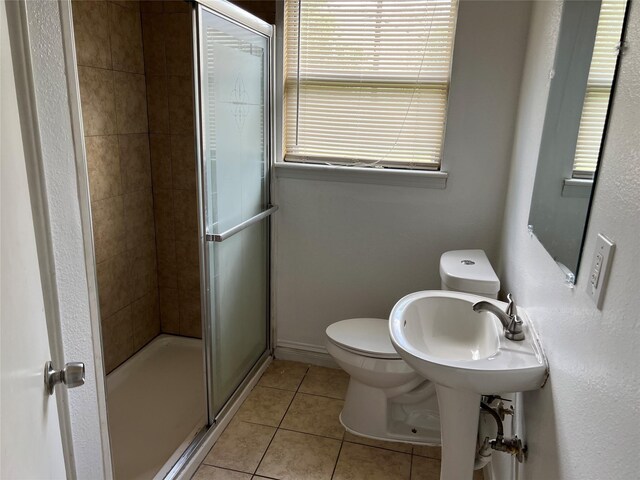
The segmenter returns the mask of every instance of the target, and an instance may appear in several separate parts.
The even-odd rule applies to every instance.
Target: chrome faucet
[[[522,341],[525,337],[522,327],[523,321],[517,314],[517,310],[514,299],[511,294],[507,294],[508,304],[506,312],[502,310],[491,302],[485,301],[476,302],[473,306],[473,310],[477,312],[487,311],[495,315],[501,322],[504,328],[505,336],[508,339],[515,341]]]

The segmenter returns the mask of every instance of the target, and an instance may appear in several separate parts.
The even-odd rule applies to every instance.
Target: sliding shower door
[[[276,209],[269,204],[269,172],[271,153],[270,88],[272,27],[227,3],[208,1],[198,7],[198,41],[199,133],[201,173],[201,199],[206,308],[207,366],[209,373],[209,415],[212,422],[255,365],[269,352],[269,215]]]

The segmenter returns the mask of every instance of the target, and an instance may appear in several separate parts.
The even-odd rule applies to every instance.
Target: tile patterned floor
[[[338,419],[348,384],[348,376],[341,370],[307,365],[290,361],[274,360],[206,457],[194,476],[193,480],[246,480],[257,479],[304,480],[439,480],[440,448],[371,440],[345,432]],[[483,478],[474,476],[474,480]]]

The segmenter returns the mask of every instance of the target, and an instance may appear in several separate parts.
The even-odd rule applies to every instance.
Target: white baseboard
[[[274,353],[275,358],[279,359],[292,361],[333,368],[339,368],[337,364],[327,352],[324,347],[299,342],[283,341],[278,341]]]

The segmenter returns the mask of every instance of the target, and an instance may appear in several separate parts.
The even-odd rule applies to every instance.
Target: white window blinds
[[[618,55],[618,47],[621,37],[626,5],[626,0],[603,0],[599,17],[593,54],[589,72],[585,97],[580,123],[573,169],[573,178],[593,178],[597,166],[615,71]]]
[[[457,4],[457,0],[285,0],[285,160],[292,161],[368,166],[439,169],[444,131]]]

